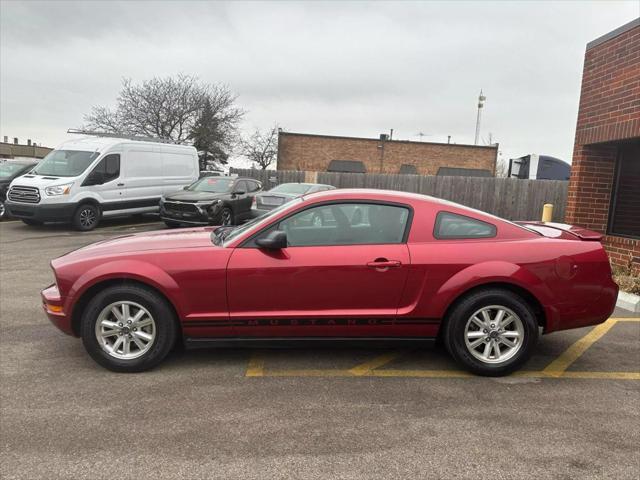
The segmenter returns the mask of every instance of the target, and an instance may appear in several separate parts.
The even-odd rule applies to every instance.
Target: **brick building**
[[[589,43],[586,49],[571,176],[569,187],[566,222],[586,227],[606,234],[603,242],[613,263],[622,266],[631,264],[640,270],[640,18],[627,24]]]
[[[498,149],[498,145],[486,146],[479,146],[392,140],[383,135],[379,139],[303,134],[280,131],[279,136],[277,169],[282,170],[323,171],[342,171],[362,173],[385,173],[392,174],[405,173],[427,175],[436,175],[441,168],[454,168],[458,174],[464,174],[494,176]]]

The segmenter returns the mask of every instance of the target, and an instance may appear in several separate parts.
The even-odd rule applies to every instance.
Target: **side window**
[[[117,179],[120,175],[120,154],[112,154],[106,156],[102,161],[105,165],[105,183],[112,180]]]
[[[375,244],[398,244],[404,242],[409,216],[409,209],[405,207],[379,204],[353,203],[323,205],[307,209],[280,222],[277,228],[286,232],[289,246],[319,246],[342,245]]]
[[[245,180],[241,180],[236,183],[234,188],[233,191],[247,193],[248,191],[247,182],[243,181]]]
[[[106,183],[112,181],[120,176],[120,154],[109,154],[102,159],[94,168],[91,173],[100,173],[102,176],[102,183]]]
[[[462,215],[446,212],[439,212],[436,218],[434,233],[435,239],[462,239],[485,238],[495,237],[497,231],[496,227],[489,223]]]
[[[249,192],[255,192],[259,190],[260,189],[260,185],[256,182],[252,181],[247,181],[249,188]]]

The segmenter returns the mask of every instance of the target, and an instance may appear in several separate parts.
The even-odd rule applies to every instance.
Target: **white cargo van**
[[[158,212],[161,195],[176,191],[198,179],[199,167],[196,148],[189,146],[109,136],[93,136],[65,142],[51,152],[29,173],[12,181],[7,195],[6,208],[11,215],[22,220],[29,225],[37,225],[47,222],[71,222],[77,230],[90,230],[96,227],[102,218],[152,212]]]

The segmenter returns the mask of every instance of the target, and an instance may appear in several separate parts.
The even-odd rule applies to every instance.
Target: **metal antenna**
[[[481,90],[478,99],[478,106],[476,126],[475,137],[474,145],[477,145],[478,143],[480,131],[481,115],[482,109],[484,105],[486,98],[483,94],[482,89]]]
[[[175,142],[170,139],[166,139],[154,137],[138,136],[121,133],[100,132],[96,131],[90,131],[75,129],[68,129],[66,133],[73,134],[78,134],[94,136],[101,137],[120,138],[137,141],[142,141],[160,143],[164,143],[171,144]]]

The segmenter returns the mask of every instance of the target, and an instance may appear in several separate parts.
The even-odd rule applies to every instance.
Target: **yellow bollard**
[[[543,209],[542,218],[542,222],[550,222],[552,221],[553,213],[553,204],[544,204]]]

